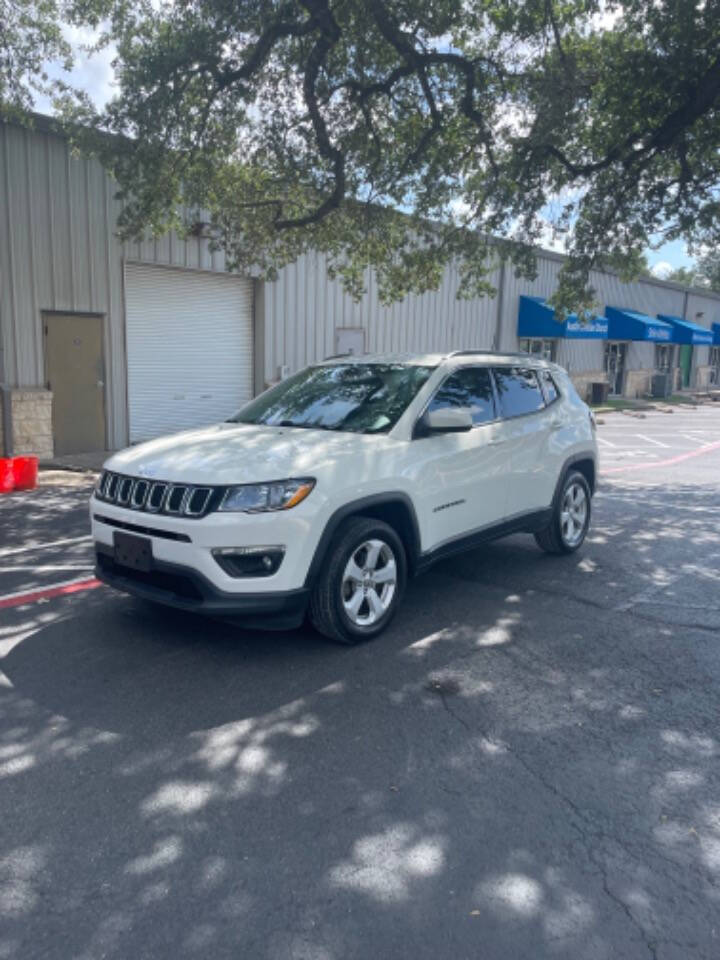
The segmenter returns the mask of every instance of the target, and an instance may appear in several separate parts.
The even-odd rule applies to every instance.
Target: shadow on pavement
[[[52,608],[15,611],[0,633],[9,650],[2,661],[0,760],[4,815],[0,856],[0,956],[284,958],[448,957],[693,958],[717,956],[716,923],[720,885],[720,822],[717,723],[718,666],[717,624],[695,630],[647,610],[643,595],[658,600],[703,579],[717,497],[700,495],[698,517],[629,504],[616,484],[611,502],[599,500],[592,542],[579,556],[558,560],[540,555],[530,539],[518,537],[443,564],[410,585],[405,606],[385,637],[353,650],[331,646],[310,631],[260,634],[158,608],[100,590]],[[645,563],[648,534],[657,547]]]

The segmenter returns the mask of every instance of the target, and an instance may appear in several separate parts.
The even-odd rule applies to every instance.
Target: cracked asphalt
[[[443,564],[410,584],[403,609],[387,634],[371,645],[347,650],[329,645],[309,630],[265,634],[149,606],[103,588],[0,610],[0,958],[234,958],[269,960],[364,960],[368,957],[488,960],[611,960],[718,960],[720,956],[720,453],[720,409],[703,408],[668,417],[653,414],[634,424],[616,415],[602,428],[604,470],[588,544],[572,558],[545,557],[530,538],[519,535]],[[0,597],[87,573],[87,479],[59,475],[32,493],[0,497]]]

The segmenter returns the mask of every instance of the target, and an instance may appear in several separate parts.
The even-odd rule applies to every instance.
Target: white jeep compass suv
[[[311,366],[258,396],[226,422],[144,443],[109,458],[90,504],[99,579],[121,590],[188,610],[241,617],[244,624],[299,626],[307,612],[318,631],[342,643],[353,644],[376,636],[388,625],[400,602],[407,579],[439,559],[509,533],[531,532],[544,550],[559,554],[575,552],[587,534],[596,479],[597,450],[593,417],[561,367],[525,355],[467,352],[447,355],[339,357]]]

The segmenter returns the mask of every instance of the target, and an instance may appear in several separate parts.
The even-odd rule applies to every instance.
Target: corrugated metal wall
[[[503,300],[503,321],[499,349],[513,351],[517,350],[517,321],[519,306],[519,297],[523,295],[549,298],[555,290],[561,262],[557,260],[543,257],[537,260],[537,277],[533,281],[518,277],[512,267],[508,266],[505,272],[505,278]]]
[[[720,300],[690,291],[687,296],[686,318],[691,321],[712,330],[712,323],[720,324]],[[710,357],[710,346],[699,346],[694,348],[694,365],[708,365]]]
[[[113,230],[119,210],[113,184],[96,161],[72,155],[64,140],[39,125],[34,131],[0,123],[0,375],[12,386],[38,386],[44,382],[42,311],[92,312],[104,316],[108,442],[113,447],[127,443],[127,384],[125,342],[123,267],[125,262],[153,263],[221,273],[225,267],[223,253],[211,251],[206,238],[183,239],[174,234],[140,243],[120,245]],[[362,327],[367,351],[437,351],[491,348],[495,338],[498,310],[502,309],[500,349],[515,350],[519,295],[523,293],[548,297],[554,291],[562,260],[552,253],[538,258],[538,277],[531,282],[515,277],[512,268],[506,268],[500,298],[457,301],[458,271],[448,266],[440,290],[385,307],[378,302],[372,274],[367,275],[368,291],[358,304],[344,294],[340,283],[328,279],[323,255],[307,255],[281,271],[278,281],[267,284],[257,300],[260,309],[258,373],[267,381],[275,380],[282,365],[292,370],[336,352],[335,331],[342,327]],[[707,327],[720,320],[720,297],[685,291],[649,280],[623,285],[617,277],[599,273],[592,278],[601,303],[629,307],[653,315],[659,312],[683,315]],[[560,342],[558,360],[576,373],[603,369],[603,342],[578,340]],[[628,356],[628,369],[653,367],[653,344],[633,344]],[[695,349],[695,366],[707,363],[708,347]]]
[[[628,308],[653,317],[660,313],[682,316],[710,329],[712,322],[720,322],[720,297],[712,294],[703,295],[693,292],[686,295],[685,291],[674,286],[649,279],[626,284],[615,275],[593,270],[590,280],[602,309],[608,305]],[[518,342],[516,334],[519,299],[520,294],[547,297],[554,292],[562,262],[555,254],[538,258],[538,275],[533,282],[515,276],[511,268],[506,271],[501,348],[516,351]],[[602,371],[604,350],[603,341],[585,340],[567,340],[559,342],[557,360],[571,372]],[[654,343],[633,342],[628,349],[627,370],[648,369],[654,367]],[[709,357],[709,347],[694,347],[693,366],[707,364]]]
[[[368,352],[430,352],[457,349],[490,349],[494,338],[497,315],[497,299],[457,300],[459,278],[456,269],[450,265],[446,270],[440,289],[433,293],[409,296],[403,301],[386,307],[379,302],[372,272],[367,272],[365,294],[358,303],[344,293],[340,281],[328,279],[325,255],[307,254],[279,272],[278,280],[265,285],[265,380],[277,379],[280,366],[286,366],[293,372],[336,351],[335,330],[342,327],[361,328],[365,331],[365,347]]]
[[[67,311],[103,314],[108,443],[116,448],[127,443],[127,416],[123,260],[174,265],[198,270],[223,271],[224,255],[211,252],[206,239],[192,238],[187,241],[173,234],[156,241],[122,245],[113,230],[120,208],[114,197],[115,187],[97,161],[72,154],[64,140],[52,133],[0,123],[0,312],[2,352],[0,373],[11,386],[39,386],[45,382],[42,329],[42,311]]]
[[[540,296],[548,299],[556,289],[558,275],[563,264],[557,258],[541,257],[537,263],[538,274],[534,282],[517,276],[510,267],[506,271],[501,348],[513,351],[518,349],[517,326],[520,295]],[[577,340],[560,340],[558,344],[556,360],[571,373],[602,371],[604,360],[604,346],[601,340],[579,339]]]
[[[682,316],[683,311],[684,295],[682,291],[645,282],[623,284],[618,277],[610,274],[594,272],[590,280],[597,292],[598,299],[605,305],[631,309],[654,318],[659,312]],[[648,342],[632,342],[628,345],[626,370],[653,369],[655,361],[655,344]]]

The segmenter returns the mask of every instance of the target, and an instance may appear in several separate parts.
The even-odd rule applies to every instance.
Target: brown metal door
[[[56,456],[106,449],[103,352],[102,345],[102,317],[77,314],[61,315],[44,315],[46,371],[49,389],[53,391],[53,429]]]

